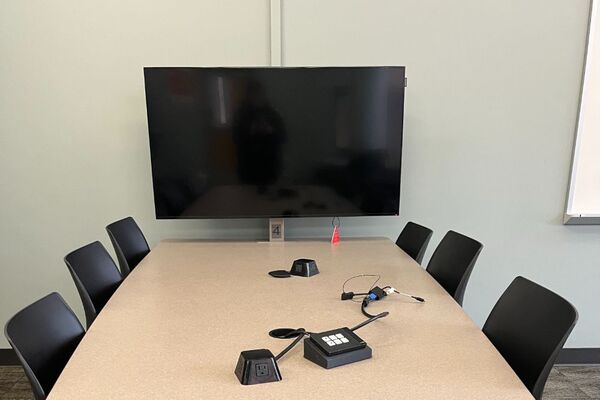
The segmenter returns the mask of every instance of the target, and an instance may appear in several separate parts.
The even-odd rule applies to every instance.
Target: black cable
[[[380,318],[387,317],[385,316],[389,315],[389,312],[383,312],[381,313],[376,315],[366,320],[352,328],[349,330],[353,331],[357,330],[374,321]]]
[[[282,357],[294,347],[303,339],[305,335],[309,335],[308,334],[303,328],[301,328],[297,330],[299,334],[294,341],[279,353],[275,358],[276,361],[280,359]]]
[[[370,301],[369,302],[368,298],[364,298],[361,304],[361,310],[363,314],[364,315],[368,318],[373,318],[376,316],[371,314],[366,311],[366,307],[367,307]]]
[[[301,336],[305,334],[311,334],[311,332],[307,332],[304,328],[296,328],[298,329],[290,328],[277,328],[279,329],[274,329],[269,332],[269,336],[279,339],[289,339],[294,338],[300,335]]]
[[[359,274],[361,275],[356,275],[349,278],[345,280],[342,286],[342,293],[346,293],[345,287],[348,282],[356,278],[365,277],[371,277],[376,278],[375,280],[370,287],[368,291],[370,291],[377,284],[381,277],[380,275],[376,274]],[[369,293],[367,293],[354,293],[354,295],[365,295]],[[354,302],[360,302],[360,300],[350,299]]]
[[[382,277],[378,274],[360,274],[351,277],[345,280],[342,286],[342,291],[345,292],[345,285],[350,281],[356,278],[363,277],[373,277],[377,279],[373,282],[373,283],[369,289],[370,290],[375,286],[380,279]]]

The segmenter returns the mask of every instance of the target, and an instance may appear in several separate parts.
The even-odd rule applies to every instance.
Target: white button
[[[327,342],[330,341],[329,337],[322,337],[322,340]]]
[[[344,343],[348,343],[349,341],[349,340],[345,338],[341,338],[343,339],[339,339]]]
[[[332,342],[328,342],[326,343],[330,346],[334,346],[335,344]]]
[[[342,341],[338,339],[335,339],[334,342],[336,344],[342,344]]]
[[[335,340],[336,338],[336,336],[335,335],[331,335],[328,337],[332,340]]]
[[[344,337],[342,334],[336,334],[336,337],[340,339]]]

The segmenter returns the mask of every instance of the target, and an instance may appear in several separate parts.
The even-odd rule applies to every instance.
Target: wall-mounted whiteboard
[[[600,15],[600,1],[596,0],[592,3],[586,60],[578,122],[573,156],[565,223],[570,224],[600,224]]]

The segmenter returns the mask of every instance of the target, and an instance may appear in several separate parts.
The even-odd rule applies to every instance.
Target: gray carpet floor
[[[579,400],[600,399],[600,366],[560,366],[554,368],[546,385],[543,400]],[[21,368],[19,367],[0,367],[0,400],[33,400],[33,398],[29,384]]]

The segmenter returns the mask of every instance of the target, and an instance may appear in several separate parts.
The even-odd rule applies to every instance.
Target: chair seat
[[[468,281],[477,259],[483,247],[481,243],[471,238],[457,232],[450,230],[446,234],[435,250],[430,260],[426,269],[447,292],[462,306],[464,295]]]
[[[31,385],[36,400],[42,400],[46,398],[73,353],[83,337],[85,332],[78,319],[63,299],[58,293],[51,293],[15,314],[7,323],[5,327],[5,336],[15,352]]]
[[[140,228],[131,216],[109,224],[106,228],[107,232],[115,250],[121,271],[122,276],[126,277],[150,251],[148,244]]]
[[[578,317],[576,309],[566,300],[549,290],[523,277],[517,277],[509,286],[500,298],[492,310],[482,330],[510,365],[536,399],[541,399],[544,387],[551,369],[560,351],[576,323]]]
[[[113,260],[102,244],[97,241],[80,248],[68,254],[64,259],[78,291],[85,311],[87,328],[89,328],[99,313],[123,280]]]
[[[413,222],[408,222],[396,240],[396,245],[399,247],[418,263],[421,264],[423,258],[427,247],[433,233],[431,229],[428,228]]]

